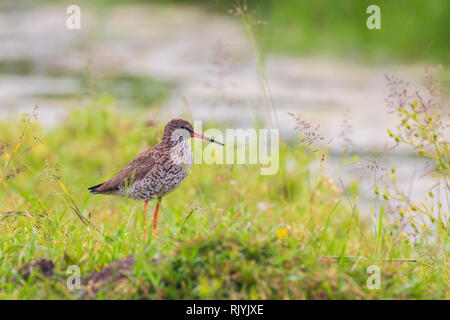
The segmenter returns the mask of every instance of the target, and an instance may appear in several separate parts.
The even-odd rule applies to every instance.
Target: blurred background
[[[426,66],[443,65],[441,75],[444,88],[449,88],[450,34],[450,4],[449,0],[349,1],[250,0],[241,2],[213,0],[145,1],[106,0],[94,1],[20,1],[2,0],[0,4],[0,117],[4,118],[30,111],[36,104],[39,108],[39,121],[48,128],[61,121],[70,109],[87,107],[98,96],[113,97],[120,108],[142,108],[150,121],[162,121],[179,116],[212,122],[228,128],[247,128],[256,124],[269,126],[266,90],[261,81],[261,71],[263,67],[283,140],[299,140],[295,120],[288,113],[300,114],[301,118],[320,128],[321,133],[330,143],[332,157],[338,162],[341,157],[344,143],[355,155],[368,156],[385,149],[390,140],[385,130],[397,126],[398,119],[389,114],[385,101],[389,92],[384,74],[394,75],[410,82],[413,87],[420,88]],[[407,186],[411,170],[421,161],[400,147],[391,161],[401,164]],[[70,30],[66,27],[67,7],[75,3],[81,7],[81,30]],[[369,30],[365,24],[369,14],[365,11],[371,3],[381,7],[381,30]],[[422,193],[427,186],[425,177],[416,189]],[[236,13],[236,2],[246,12],[244,17]]]

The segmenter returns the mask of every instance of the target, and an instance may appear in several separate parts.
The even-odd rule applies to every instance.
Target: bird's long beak
[[[220,142],[208,137],[198,133],[194,132],[192,132],[192,137],[198,138],[204,140],[211,142],[216,143],[220,145],[224,146],[224,144]]]

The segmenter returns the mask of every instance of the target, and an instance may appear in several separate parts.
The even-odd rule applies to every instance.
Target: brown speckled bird
[[[193,153],[189,141],[190,137],[195,137],[222,145],[224,144],[198,133],[194,132],[192,125],[188,121],[181,119],[172,119],[165,127],[163,137],[161,142],[143,152],[131,161],[123,169],[110,179],[105,182],[87,189],[93,194],[109,194],[127,197],[137,200],[144,200],[144,223],[145,225],[148,201],[157,199],[157,202],[153,218],[153,234],[157,236],[157,222],[159,207],[162,197],[175,190],[184,180],[188,174],[193,162]]]

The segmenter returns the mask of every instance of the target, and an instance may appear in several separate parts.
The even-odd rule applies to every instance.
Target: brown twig
[[[435,270],[437,269],[436,267],[429,264],[423,262],[417,259],[381,259],[382,262],[390,262],[411,263],[419,263]],[[375,261],[361,256],[358,257],[348,256],[341,257],[337,256],[322,256],[323,260],[324,259],[341,260],[339,259],[349,260],[354,261],[352,260],[367,261]]]

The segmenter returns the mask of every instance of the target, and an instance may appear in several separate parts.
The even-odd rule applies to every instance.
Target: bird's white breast
[[[172,147],[170,151],[170,155],[171,161],[188,169],[192,166],[193,162],[193,152],[189,143],[186,139],[183,141],[178,143]]]

